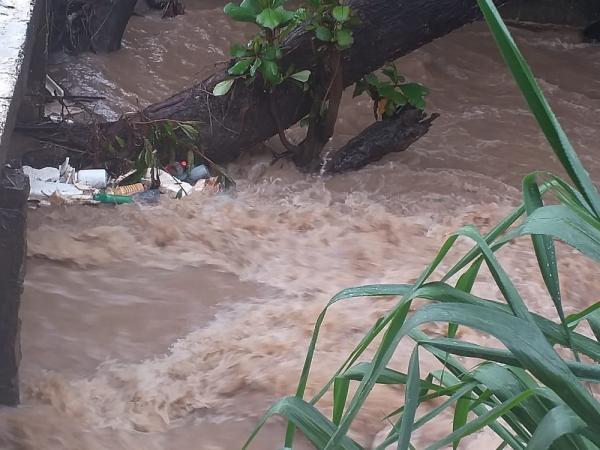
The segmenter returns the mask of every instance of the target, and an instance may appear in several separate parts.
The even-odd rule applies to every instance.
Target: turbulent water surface
[[[299,174],[287,161],[271,165],[268,155],[249,155],[228,168],[238,182],[237,196],[198,196],[153,207],[53,207],[30,212],[28,272],[22,306],[22,374],[23,406],[15,410],[0,410],[0,449],[92,450],[238,449],[270,402],[294,391],[315,319],[327,300],[339,289],[357,284],[414,281],[449,233],[468,222],[487,230],[519,201],[521,177],[534,169],[557,170],[556,161],[535,125],[482,24],[474,24],[426,46],[399,61],[402,73],[431,87],[428,110],[442,114],[428,134],[405,153],[392,155],[362,171],[329,179]],[[229,42],[243,40],[248,28],[235,28],[222,15],[218,1],[212,4],[189,2],[187,15],[168,21],[150,13],[132,19],[122,50],[114,54],[58,58],[54,72],[73,93],[106,95],[97,110],[110,118],[162,98],[186,86],[226,58]],[[600,48],[579,43],[572,31],[514,31],[574,144],[596,181],[600,178],[598,115],[600,108]],[[312,393],[327,380],[368,327],[391,305],[390,300],[357,300],[335,308],[324,325],[309,388]],[[509,245],[499,255],[530,305],[544,315],[556,316],[536,272],[528,240]],[[567,309],[582,308],[597,300],[599,271],[580,255],[561,249],[560,262]],[[352,436],[369,447],[387,424],[381,419],[403,401],[400,389],[378,388],[352,428]],[[373,121],[368,100],[344,101],[333,146],[340,144]],[[256,449],[281,449],[283,424],[275,419],[260,436]],[[417,435],[417,444],[429,442],[450,427],[439,421]],[[489,275],[484,275],[475,292],[490,298],[500,298]],[[392,366],[404,371],[412,345],[402,342]],[[489,436],[479,436],[465,445],[473,450],[493,445]],[[493,345],[490,338],[464,329],[463,337]],[[328,411],[332,401],[326,396],[321,407]],[[443,332],[443,326],[426,327],[432,333]],[[423,360],[423,370],[434,367],[431,361]]]

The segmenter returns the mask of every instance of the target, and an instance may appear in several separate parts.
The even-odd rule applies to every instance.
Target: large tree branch
[[[354,29],[355,43],[343,56],[343,78],[345,86],[349,86],[366,74],[382,66],[386,62],[407,54],[427,43],[479,18],[480,14],[476,0],[349,0],[349,4],[360,17],[361,23]],[[179,120],[200,120],[203,145],[209,156],[220,162],[234,159],[245,149],[265,140],[277,133],[277,126],[272,119],[259,82],[249,88],[239,81],[228,97],[212,97],[210,93],[215,84],[228,77],[224,70],[213,75],[196,85],[162,102],[150,106],[143,112],[149,119],[168,118]],[[281,126],[286,128],[295,123],[310,110],[309,96],[293,82],[288,82],[274,90]],[[311,42],[311,33],[299,28],[288,37],[286,44],[285,62],[292,64],[298,69],[313,69],[314,59]]]
[[[256,82],[248,86],[239,80],[228,95],[214,98],[211,93],[214,86],[228,77],[225,65],[221,70],[195,85],[161,102],[148,106],[140,115],[142,121],[163,120],[198,121],[200,146],[208,157],[219,163],[230,161],[238,157],[240,153],[267,139],[295,123],[309,112],[311,107],[310,96],[295,81],[288,81],[277,87],[271,95],[275,105],[271,104],[260,82]],[[354,29],[354,45],[342,55],[343,84],[346,88],[366,74],[399,57],[407,54],[429,42],[479,18],[480,14],[476,0],[348,0],[349,4],[362,21]],[[297,70],[308,69],[316,72],[316,59],[313,52],[312,33],[300,28],[291,33],[285,43],[284,64],[293,64]],[[106,136],[110,142],[110,136],[127,134],[127,125],[131,119],[89,127],[74,126],[70,133],[73,145],[83,148],[93,148],[99,141],[98,136]],[[54,129],[40,132],[47,140],[56,141],[58,135],[66,135],[67,131]],[[277,111],[279,125],[273,118],[272,110]],[[495,0],[500,5],[508,0]],[[95,161],[102,159],[94,154]],[[429,127],[419,126],[420,131]]]

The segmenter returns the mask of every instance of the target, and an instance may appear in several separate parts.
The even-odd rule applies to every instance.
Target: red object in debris
[[[187,161],[183,160],[180,163],[180,165],[184,168],[188,167],[187,166]]]

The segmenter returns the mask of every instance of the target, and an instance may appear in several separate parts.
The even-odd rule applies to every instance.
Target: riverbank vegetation
[[[600,303],[590,299],[589,306],[575,314],[565,316],[554,241],[559,240],[596,262],[600,261],[600,196],[491,0],[477,0],[505,61],[569,180],[541,171],[526,176],[523,181],[523,203],[484,236],[474,226],[465,226],[449,237],[433,260],[414,284],[371,285],[346,289],[334,296],[317,320],[295,395],[281,399],[270,408],[247,443],[246,448],[270,417],[280,414],[289,420],[284,448],[292,448],[297,428],[319,449],[363,449],[347,434],[376,384],[401,385],[405,387],[403,398],[398,398],[385,419],[393,424],[385,439],[375,449],[410,449],[413,432],[448,410],[453,411],[453,431],[429,445],[430,450],[449,446],[458,447],[462,439],[488,427],[502,442],[498,448],[531,449],[600,449],[600,403],[594,395],[594,384],[600,382]],[[384,296],[399,298],[397,304],[377,321],[326,385],[312,399],[304,398],[321,326],[329,306],[359,298]],[[549,298],[553,303],[558,319],[554,321],[530,310],[496,255],[513,240],[530,237]],[[503,301],[478,297],[471,292],[485,264],[502,295]],[[437,281],[432,278],[459,238],[472,241],[474,246]],[[503,348],[492,348],[465,342],[457,332],[459,327],[469,327],[494,337],[503,344]],[[415,344],[406,372],[400,372],[388,366],[402,339],[412,339]],[[419,330],[419,326],[431,322],[448,323],[447,336],[432,337]],[[420,368],[420,356],[427,351],[439,361],[439,370],[424,374]],[[326,395],[333,395],[333,410],[328,417],[319,408],[319,401]],[[437,406],[418,417],[418,406],[438,398]],[[456,356],[473,358],[482,361],[470,369],[462,364]],[[364,357],[368,349],[375,351],[371,360]]]

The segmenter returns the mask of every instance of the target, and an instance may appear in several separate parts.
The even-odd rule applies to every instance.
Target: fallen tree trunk
[[[479,18],[480,14],[475,0],[349,0],[349,4],[362,20],[354,30],[354,44],[343,56],[343,80],[346,87],[351,85],[364,75],[380,67],[386,62],[407,54],[427,43]],[[269,138],[277,133],[277,128],[269,112],[269,103],[261,86],[257,82],[249,88],[239,81],[230,95],[224,97],[214,97],[210,95],[215,84],[228,77],[224,69],[194,86],[144,110],[143,115],[150,119],[200,120],[202,143],[209,157],[219,162],[234,160],[243,150]],[[309,110],[310,100],[305,92],[294,83],[290,81],[277,88],[274,96],[283,129],[291,126],[303,117]],[[286,62],[294,65],[298,69],[314,69],[310,33],[301,28],[290,35],[286,43]]]
[[[354,43],[351,48],[343,53],[343,81],[345,87],[352,85],[364,75],[380,67],[386,62],[407,54],[427,43],[479,18],[480,14],[476,0],[348,0],[349,4],[361,19],[361,23],[354,28]],[[199,144],[208,157],[219,163],[228,162],[238,157],[242,151],[264,141],[277,133],[277,126],[272,117],[269,100],[261,84],[257,82],[248,87],[239,80],[228,95],[221,97],[211,96],[212,88],[219,82],[227,78],[227,66],[192,87],[178,93],[164,101],[149,106],[139,114],[139,121],[172,120],[198,122]],[[281,125],[286,129],[305,116],[310,108],[310,96],[293,82],[286,82],[277,87],[273,96]],[[67,145],[82,148],[93,148],[89,141],[100,135],[109,137],[126,134],[127,119],[86,129],[80,127],[76,130],[52,129],[50,140],[70,136]],[[312,33],[300,28],[291,33],[285,44],[284,65],[293,64],[296,69],[316,70],[312,45]],[[507,0],[496,0],[499,5]],[[48,129],[41,133],[48,136]]]

